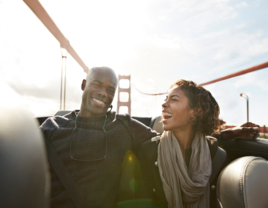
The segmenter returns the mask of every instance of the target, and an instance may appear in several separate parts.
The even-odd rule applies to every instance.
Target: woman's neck
[[[195,135],[195,132],[192,126],[188,126],[182,129],[173,130],[173,133],[176,137],[178,141],[182,151],[184,154],[184,150],[190,148]]]

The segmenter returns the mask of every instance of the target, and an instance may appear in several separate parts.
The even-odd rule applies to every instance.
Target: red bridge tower
[[[131,115],[131,76],[129,75],[130,76],[119,75],[118,78],[119,85],[118,88],[118,98],[117,109],[117,113],[120,113],[120,109],[128,107],[128,114]],[[129,85],[130,86],[126,87],[122,86],[122,83],[128,81]],[[121,98],[129,98],[122,101],[123,99]]]

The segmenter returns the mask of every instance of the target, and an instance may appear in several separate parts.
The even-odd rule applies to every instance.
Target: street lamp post
[[[244,97],[247,101],[247,122],[249,122],[249,98],[245,93],[242,93],[241,92],[240,97]]]
[[[61,69],[61,80],[60,97],[60,110],[65,110],[66,93],[66,74],[67,60],[67,56],[68,52],[65,48],[61,47],[62,64]]]

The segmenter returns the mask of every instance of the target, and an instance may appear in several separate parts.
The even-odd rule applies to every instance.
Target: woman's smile
[[[170,119],[172,118],[172,114],[168,112],[164,111],[162,111],[162,122],[165,123]]]

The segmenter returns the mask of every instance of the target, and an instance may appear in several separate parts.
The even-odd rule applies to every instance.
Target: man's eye
[[[173,101],[177,101],[177,99],[170,99]]]
[[[95,83],[93,83],[94,88],[95,87],[99,87],[99,84]]]

